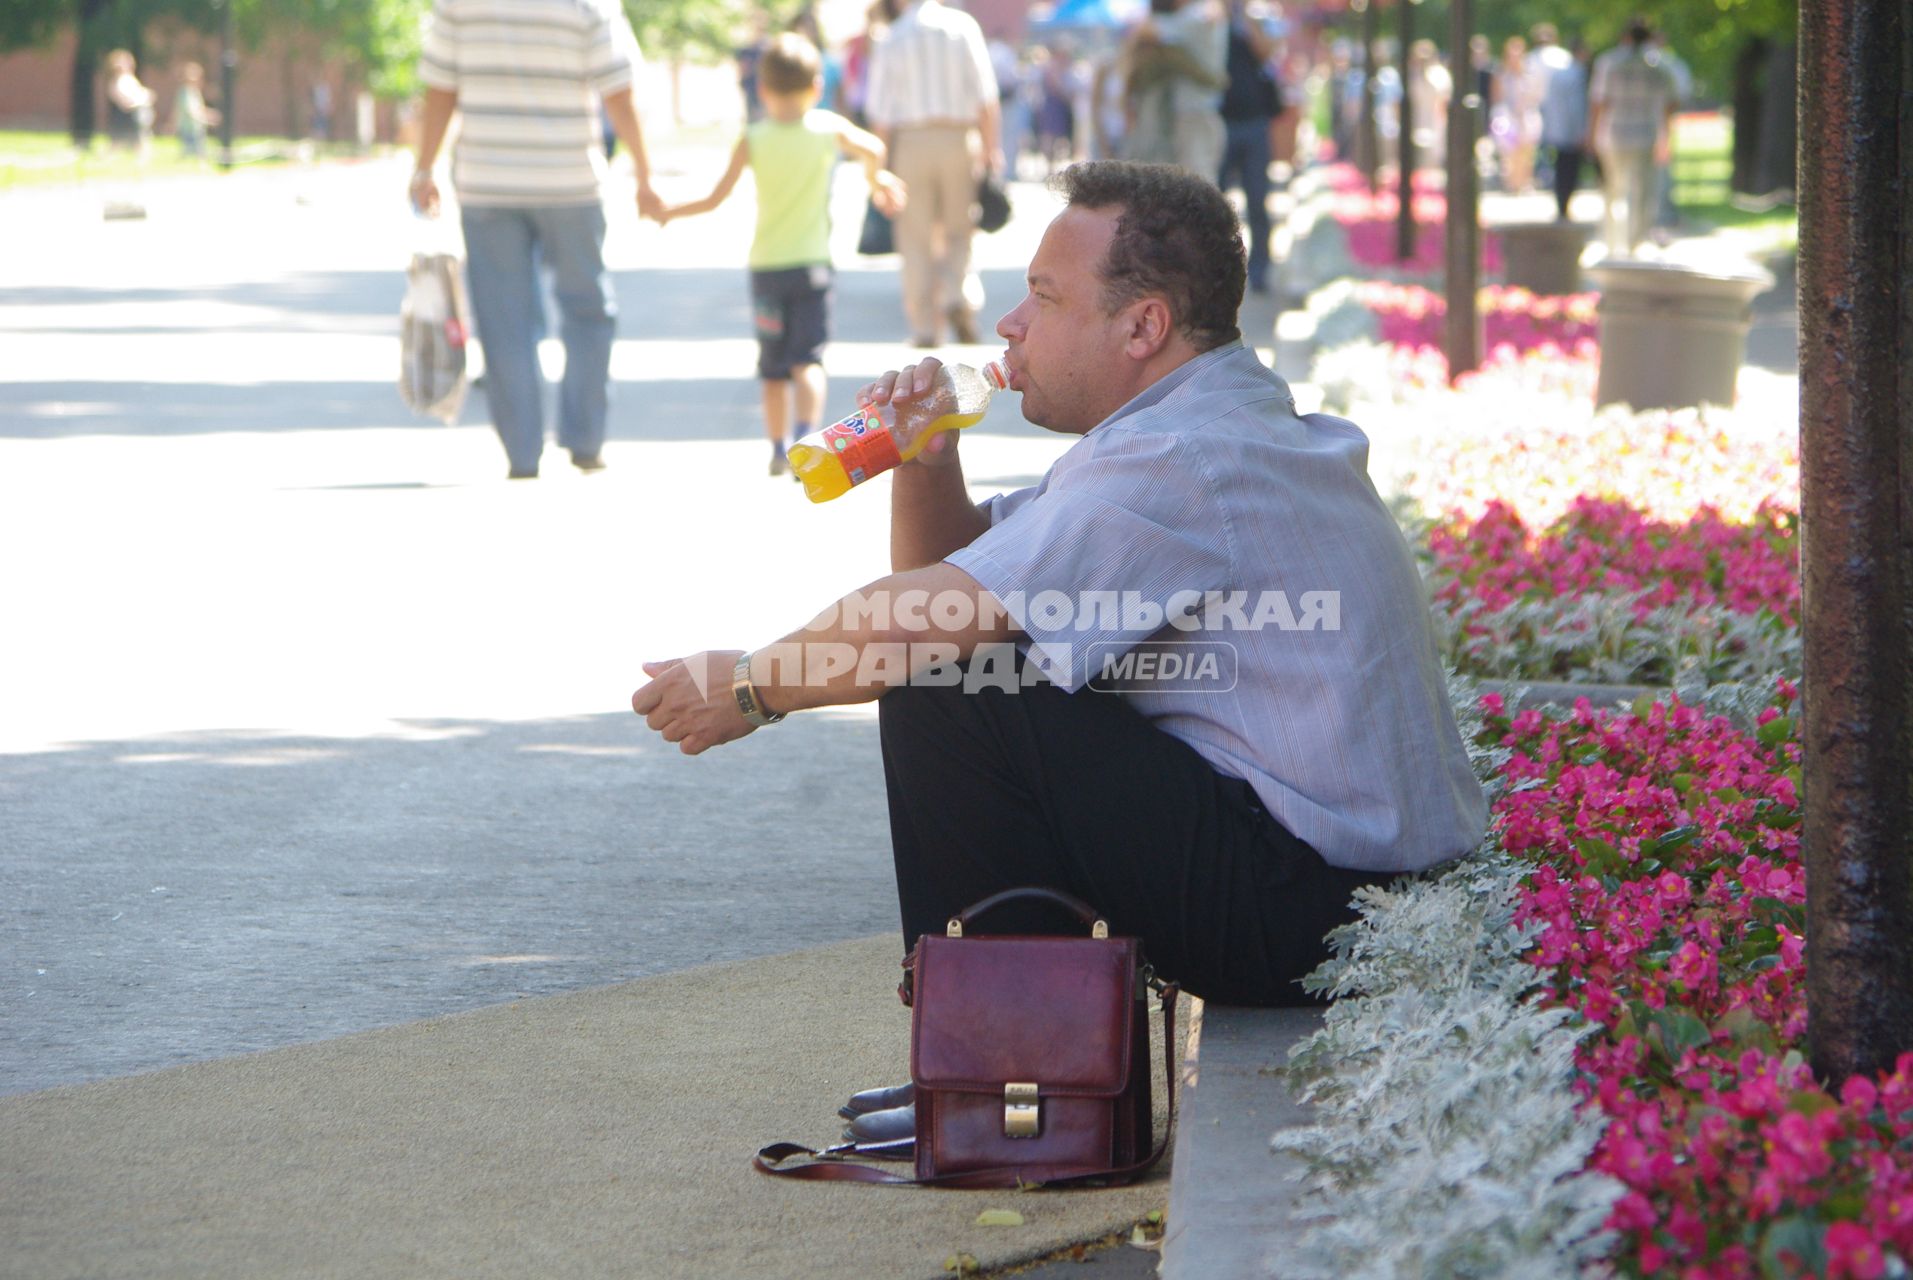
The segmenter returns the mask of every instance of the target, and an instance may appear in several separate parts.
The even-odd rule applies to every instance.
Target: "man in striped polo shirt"
[[[973,209],[982,163],[1002,173],[998,87],[985,40],[974,17],[935,0],[915,0],[890,27],[872,60],[866,109],[870,126],[886,144],[890,167],[910,191],[910,200],[895,220],[904,308],[915,345],[925,348],[941,345],[947,323],[959,342],[977,341],[976,314],[964,291],[974,230]]]
[[[663,205],[650,186],[648,158],[631,89],[641,55],[618,0],[435,0],[424,36],[419,72],[427,88],[411,199],[427,215],[436,215],[441,197],[432,171],[455,110],[463,117],[453,163],[477,334],[485,359],[487,400],[514,479],[537,477],[544,441],[544,386],[535,346],[543,328],[541,271],[552,273],[566,358],[559,398],[558,439],[585,472],[602,469],[611,353],[617,309],[601,254],[606,228],[601,186],[606,165],[600,130],[600,105],[634,160],[639,216],[656,218]]]

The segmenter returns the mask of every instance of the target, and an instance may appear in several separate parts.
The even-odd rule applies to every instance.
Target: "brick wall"
[[[352,90],[339,67],[328,66],[280,44],[258,51],[243,51],[238,65],[236,130],[242,134],[294,137],[309,136],[311,85],[323,78],[334,90],[330,137],[348,140],[352,135]],[[69,90],[75,37],[70,31],[45,48],[0,55],[0,128],[65,130],[69,116]],[[221,88],[218,40],[189,30],[156,26],[149,36],[139,68],[140,79],[157,94],[157,132],[170,133],[179,67],[196,60],[203,68],[206,97],[217,106]],[[105,117],[103,88],[95,81],[96,120],[103,131]],[[390,109],[380,111],[380,135],[390,137]]]

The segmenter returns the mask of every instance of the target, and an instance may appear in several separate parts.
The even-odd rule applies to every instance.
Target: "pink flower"
[[[1858,1223],[1841,1221],[1828,1226],[1825,1241],[1829,1278],[1852,1277],[1856,1280],[1876,1280],[1885,1273],[1885,1258],[1879,1242]]]

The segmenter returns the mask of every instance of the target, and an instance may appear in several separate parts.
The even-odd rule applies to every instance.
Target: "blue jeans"
[[[514,472],[536,472],[544,441],[543,377],[537,358],[537,343],[544,330],[540,269],[552,272],[566,362],[559,395],[558,442],[578,458],[597,457],[605,439],[610,355],[616,328],[616,305],[601,255],[607,222],[599,204],[531,208],[464,207],[462,215],[473,315],[485,362],[485,390],[493,421]]]
[[[1268,211],[1268,201],[1271,189],[1268,173],[1272,158],[1267,119],[1225,121],[1225,148],[1217,180],[1218,186],[1225,191],[1232,185],[1231,178],[1240,173],[1239,183],[1244,193],[1249,241],[1247,276],[1249,285],[1258,290],[1266,287],[1270,261],[1271,226]]]

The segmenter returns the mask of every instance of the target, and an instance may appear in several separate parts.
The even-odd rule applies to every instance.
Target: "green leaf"
[[[1792,738],[1795,730],[1795,720],[1789,716],[1780,716],[1758,727],[1756,734],[1757,739],[1762,746],[1773,749]]]
[[[1797,1214],[1775,1220],[1763,1234],[1760,1250],[1760,1263],[1763,1276],[1779,1280],[1801,1274],[1823,1275],[1826,1268],[1823,1227],[1806,1215]]]
[[[1683,1051],[1711,1044],[1713,1037],[1712,1031],[1698,1018],[1682,1010],[1664,1008],[1653,1013],[1652,1021],[1661,1032],[1669,1058],[1677,1060]]]
[[[1754,1048],[1769,1054],[1778,1050],[1778,1041],[1772,1029],[1764,1023],[1746,1006],[1740,1006],[1731,1010],[1716,1022],[1715,1033],[1726,1037],[1738,1049]]]
[[[1025,1224],[1025,1217],[1018,1211],[1007,1209],[986,1209],[979,1214],[975,1220],[975,1224],[981,1226],[1021,1226]]]
[[[1696,841],[1702,834],[1701,827],[1690,824],[1673,828],[1661,835],[1657,843],[1658,851],[1663,853],[1684,847]]]

